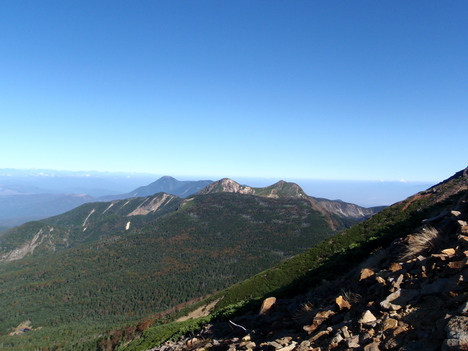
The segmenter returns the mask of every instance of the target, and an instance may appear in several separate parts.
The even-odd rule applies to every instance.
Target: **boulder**
[[[263,301],[259,314],[262,315],[266,314],[267,312],[271,310],[272,306],[276,303],[276,298],[274,297],[271,297],[267,298]]]

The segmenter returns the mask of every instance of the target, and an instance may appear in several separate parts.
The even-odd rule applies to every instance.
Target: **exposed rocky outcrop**
[[[380,207],[366,208],[353,204],[345,202],[338,200],[331,200],[320,198],[314,198],[321,207],[326,211],[337,215],[341,217],[361,219],[370,217],[375,213],[384,208],[386,206]]]
[[[335,281],[326,281],[306,294],[287,299],[268,299],[260,311],[251,311],[230,321],[221,321],[205,326],[199,334],[183,338],[176,342],[169,342],[150,350],[268,350],[287,351],[362,350],[367,351],[390,350],[412,351],[423,350],[468,350],[468,193],[453,208],[425,221],[419,229],[410,235],[395,240],[390,246],[375,253],[362,264]]]
[[[219,192],[228,192],[244,194],[255,194],[255,189],[248,186],[244,186],[228,178],[224,178],[214,182],[208,185],[204,188],[199,191],[198,194],[205,194]]]

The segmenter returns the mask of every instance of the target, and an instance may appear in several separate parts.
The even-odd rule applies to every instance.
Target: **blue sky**
[[[0,3],[0,168],[30,168],[138,172],[197,178],[254,178],[437,182],[468,166],[466,141],[468,126],[468,1],[460,1],[88,1],[39,1],[5,0]]]

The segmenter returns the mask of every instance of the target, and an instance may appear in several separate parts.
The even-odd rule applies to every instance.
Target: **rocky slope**
[[[324,281],[318,286],[301,295],[290,298],[277,298],[273,296],[265,300],[260,310],[253,310],[230,320],[221,320],[205,326],[200,333],[191,335],[174,342],[168,342],[150,350],[272,350],[287,351],[362,350],[366,351],[389,350],[445,350],[468,350],[468,195],[467,188],[468,168],[447,183],[438,185],[409,199],[406,204],[423,199],[427,202],[441,201],[461,192],[465,194],[454,204],[441,208],[440,212],[422,222],[411,234],[394,240],[391,245],[375,252],[363,263],[332,281]]]
[[[317,202],[321,208],[330,213],[332,213],[345,218],[357,218],[362,219],[367,218],[386,207],[384,206],[366,208],[350,203],[338,200],[330,200],[322,198],[314,198]]]

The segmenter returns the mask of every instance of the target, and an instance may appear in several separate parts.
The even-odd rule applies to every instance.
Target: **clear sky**
[[[215,179],[226,177],[263,177],[283,179],[396,180],[439,182],[467,166],[468,94],[468,1],[348,1],[254,1],[250,0],[150,1],[44,1],[5,0],[0,2],[0,168],[30,168],[138,172]]]

